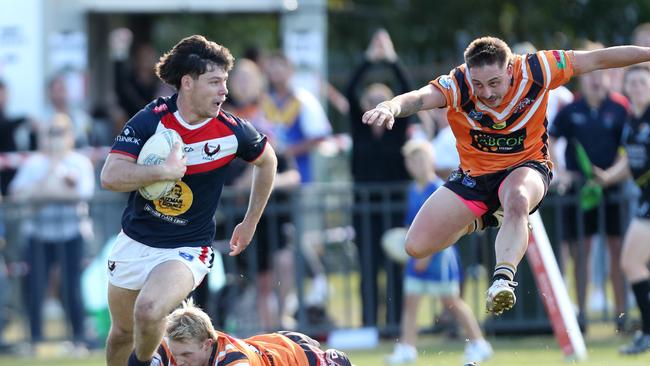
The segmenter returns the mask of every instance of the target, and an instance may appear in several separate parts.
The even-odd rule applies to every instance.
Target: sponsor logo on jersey
[[[476,180],[472,178],[472,177],[468,175],[464,175],[464,176],[461,183],[465,186],[470,188],[474,188],[476,185]]]
[[[136,137],[134,131],[130,126],[126,126],[120,135],[116,136],[115,141],[120,142],[131,143],[136,145],[140,145],[141,139]]]
[[[513,113],[515,113],[515,114],[519,113],[527,107],[532,103],[532,100],[531,99],[526,97],[520,101],[514,109]]]
[[[468,113],[468,116],[473,119],[476,120],[480,120],[481,118],[482,120],[483,114],[482,112],[478,112],[474,109]]]
[[[153,108],[153,112],[157,114],[161,113],[162,112],[167,111],[168,109],[167,105],[163,103],[163,104],[156,106]]]
[[[454,170],[450,175],[448,179],[451,181],[457,181],[461,179],[463,175],[459,170]]]
[[[441,86],[446,89],[450,89],[452,84],[451,84],[452,82],[451,77],[448,75],[444,75],[440,77],[438,81]]]
[[[190,146],[185,146],[183,149],[184,152],[186,153],[193,152],[194,150],[194,148]]]
[[[194,256],[190,254],[185,252],[179,251],[179,256],[186,260],[191,262],[194,258]]]
[[[193,202],[193,193],[188,185],[182,181],[178,181],[168,194],[153,202],[157,211],[165,215],[174,217],[185,213],[191,206]]]
[[[168,215],[166,215],[158,211],[153,207],[149,204],[148,203],[144,205],[144,210],[153,216],[160,219],[176,225],[184,226],[188,224],[188,220]]]
[[[522,129],[509,134],[493,134],[476,130],[470,130],[471,141],[472,139],[471,145],[477,149],[486,152],[508,154],[523,151],[526,137],[526,129]]]

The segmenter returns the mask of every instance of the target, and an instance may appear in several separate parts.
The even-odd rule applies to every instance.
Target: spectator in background
[[[311,183],[314,179],[314,173],[310,155],[318,145],[322,141],[331,134],[331,127],[323,108],[315,96],[305,89],[292,87],[291,82],[293,68],[289,60],[284,54],[276,53],[269,56],[264,60],[265,73],[269,82],[269,91],[262,99],[262,107],[266,118],[273,126],[279,152],[295,158],[301,178],[302,183]]]
[[[61,270],[62,279],[61,283],[63,304],[72,329],[72,335],[78,352],[84,352],[84,309],[80,291],[82,262],[84,247],[84,240],[81,223],[88,213],[87,201],[93,196],[95,186],[93,166],[88,158],[74,151],[74,130],[70,118],[64,114],[56,114],[42,137],[42,151],[33,155],[21,166],[9,187],[12,198],[18,202],[29,204],[33,211],[31,218],[25,222],[25,230],[27,237],[25,259],[29,267],[26,283],[26,304],[28,309],[32,342],[41,342],[43,338],[41,310],[48,281],[53,265],[58,264]]]
[[[626,232],[621,258],[621,266],[632,288],[641,317],[642,328],[634,337],[631,343],[620,348],[621,354],[636,354],[644,352],[650,349],[650,273],[648,266],[650,259],[650,247],[647,242],[650,235],[650,181],[648,172],[650,171],[650,70],[647,65],[630,67],[624,74],[624,92],[630,99],[632,107],[632,115],[625,126],[622,140],[625,145],[626,153],[616,166],[607,173],[598,177],[604,186],[619,181],[632,174],[636,184],[641,190],[637,212]]]
[[[349,82],[346,93],[350,107],[350,129],[353,143],[351,164],[353,183],[359,188],[388,183],[406,182],[409,178],[400,150],[406,141],[409,119],[404,119],[395,125],[394,130],[386,130],[380,126],[370,128],[362,123],[361,118],[364,111],[384,100],[391,98],[394,93],[386,84],[375,82],[368,85],[367,76],[371,70],[382,70],[384,75],[388,75],[397,81],[395,90],[400,93],[410,90],[410,85],[405,72],[398,62],[398,58],[389,35],[385,30],[381,29],[374,33],[365,55],[364,61],[356,67]],[[380,211],[370,213],[370,218],[366,221],[359,209],[353,218],[361,272],[362,321],[364,326],[374,326],[377,322],[378,304],[386,304],[387,308],[386,315],[389,323],[399,324],[401,313],[402,292],[401,267],[391,261],[387,273],[391,278],[387,282],[393,284],[386,294],[387,301],[379,300],[378,273],[384,262],[383,252],[378,249],[383,232],[392,226],[382,227],[383,215]],[[369,196],[360,195],[358,191],[355,195],[355,207],[383,202],[380,193]],[[403,193],[391,192],[395,193],[388,199],[394,204],[402,205],[404,201]],[[402,212],[395,212],[391,218],[393,225],[402,222]],[[364,222],[370,222],[370,227],[365,226]]]
[[[127,116],[132,116],[139,112],[142,106],[147,104],[159,96],[171,95],[174,91],[159,81],[154,72],[154,66],[158,60],[158,53],[151,43],[133,43],[133,34],[128,28],[119,28],[112,31],[109,36],[110,55],[113,62],[114,86],[120,108],[124,110]]]
[[[465,362],[481,362],[489,358],[493,353],[492,348],[482,335],[479,324],[471,310],[460,296],[461,268],[456,247],[449,247],[430,256],[419,259],[409,258],[404,278],[405,302],[402,318],[400,342],[396,344],[394,352],[385,359],[391,365],[416,362],[417,352],[416,346],[418,330],[417,323],[418,306],[423,295],[430,295],[440,298],[445,308],[449,310],[463,327],[468,339],[464,354]],[[402,150],[407,169],[414,181],[409,188],[407,213],[404,222],[407,227],[412,223],[419,209],[433,192],[444,183],[434,172],[435,163],[433,149],[427,140],[411,140],[405,144]]]
[[[442,108],[426,111],[432,118],[436,128],[436,133],[431,142],[433,146],[436,159],[436,174],[443,179],[447,179],[451,173],[459,167],[460,163],[460,159],[456,149],[456,139],[450,126],[447,117],[447,108]]]
[[[37,134],[35,124],[26,117],[9,117],[7,113],[7,107],[9,96],[8,86],[0,79],[0,153],[30,150],[36,149]],[[9,182],[12,180],[16,172],[16,168],[12,166],[6,166],[0,165],[0,195],[7,195]]]
[[[624,96],[611,91],[608,70],[599,70],[581,75],[579,79],[581,98],[563,108],[558,114],[550,131],[552,149],[558,139],[565,138],[567,145],[565,156],[567,169],[558,171],[553,183],[557,185],[558,191],[578,195],[589,178],[581,169],[576,151],[578,143],[584,148],[590,161],[596,171],[611,169],[621,157],[619,151],[622,131],[628,112],[628,103]],[[578,225],[565,225],[564,230],[564,240],[574,261],[574,272],[579,312],[578,319],[581,326],[586,326],[586,297],[589,280],[589,261],[592,237],[598,233],[599,225],[598,206],[584,211],[578,205],[566,208],[563,217],[574,222],[578,214],[575,209],[580,209],[583,216],[585,244],[578,242]],[[622,208],[620,203],[610,202],[613,196],[621,190],[619,185],[604,187],[605,216],[604,220],[610,259],[610,277],[614,291],[615,309],[617,329],[622,330],[625,318],[625,292],[623,276],[620,266],[622,224],[620,218]],[[601,44],[588,42],[585,49],[592,50],[603,48]],[[557,152],[551,149],[553,161],[557,161]]]
[[[76,147],[81,147],[89,145],[89,137],[92,126],[92,122],[90,116],[83,110],[71,105],[65,75],[60,74],[53,77],[48,84],[48,96],[49,104],[46,108],[43,120],[44,124],[41,129],[43,133],[47,133],[50,129],[50,124],[56,119],[55,117],[60,114],[67,115],[72,124],[74,136],[74,142]]]
[[[276,151],[278,162],[273,191],[269,199],[269,206],[276,209],[267,211],[258,224],[252,250],[256,250],[256,263],[247,263],[250,271],[252,264],[256,266],[257,309],[261,327],[264,332],[281,328],[287,295],[293,290],[295,282],[293,252],[288,245],[289,239],[288,235],[291,216],[287,209],[289,204],[291,191],[300,186],[301,179],[293,157]],[[273,125],[267,120],[260,107],[260,103],[265,87],[263,74],[257,65],[249,59],[240,59],[235,64],[229,78],[230,83],[228,104],[225,108],[237,115],[250,121],[257,130],[266,135],[271,146],[277,146]],[[248,190],[252,179],[252,169],[246,165],[234,182],[235,187]],[[243,258],[251,258],[249,254]]]

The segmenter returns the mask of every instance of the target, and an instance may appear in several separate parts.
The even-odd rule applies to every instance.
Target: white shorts
[[[133,290],[141,290],[150,272],[158,265],[165,262],[176,260],[185,264],[193,274],[194,282],[193,289],[199,285],[212,266],[214,256],[212,248],[207,246],[199,247],[157,248],[148,246],[132,239],[121,231],[117,236],[113,247],[108,256],[108,277],[111,284],[118,287]]]

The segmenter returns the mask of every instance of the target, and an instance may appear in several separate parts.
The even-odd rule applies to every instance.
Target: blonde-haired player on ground
[[[285,331],[259,335],[244,339],[235,338],[225,333],[215,330],[208,315],[190,301],[184,301],[182,306],[171,313],[167,318],[165,338],[158,350],[157,357],[159,363],[165,366],[266,366],[270,365],[285,366],[351,366],[349,359],[344,353],[334,349],[321,350],[318,342],[301,333]]]

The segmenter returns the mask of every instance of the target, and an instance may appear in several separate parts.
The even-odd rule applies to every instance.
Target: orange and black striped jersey
[[[236,338],[222,332],[216,331],[217,339],[213,346],[209,361],[207,366],[311,366],[308,358],[301,346],[285,336],[277,333],[259,335],[244,339]],[[168,340],[164,339],[158,350],[162,366],[176,366],[176,362],[167,345]]]
[[[217,332],[218,338],[210,358],[209,366],[310,366],[304,351],[299,345],[283,335],[275,333],[259,335],[244,339],[239,339],[226,334],[222,332]]]
[[[480,101],[474,93],[470,72],[465,64],[457,67],[447,75],[443,75],[430,82],[445,95],[450,126],[457,140],[456,144],[460,159],[460,169],[474,176],[497,172],[530,160],[549,163],[546,112],[549,91],[569,81],[573,74],[573,51],[552,50],[525,55],[515,55],[513,63],[513,75],[510,87],[499,107],[491,108]]]

